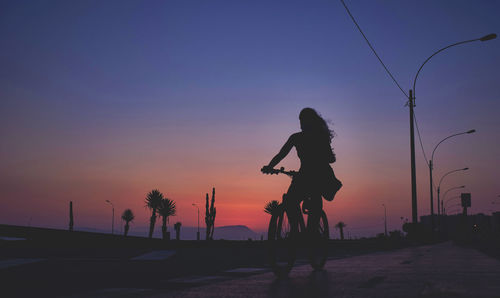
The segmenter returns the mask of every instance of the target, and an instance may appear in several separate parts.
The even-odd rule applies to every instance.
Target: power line
[[[344,1],[345,0],[340,0],[349,15],[359,31],[369,46],[390,77],[405,96],[406,98],[410,98],[407,94],[402,88],[394,77],[381,59],[365,35],[348,8]],[[419,131],[418,124],[415,114],[414,115],[414,121],[416,125],[417,131],[418,136],[423,155],[428,166],[429,163],[423,145],[422,139]]]
[[[415,111],[414,113],[414,120],[417,131],[417,133],[419,140],[420,144],[424,159],[425,159],[427,165],[429,165],[429,160],[428,160],[424,149],[423,144],[419,130],[418,122],[417,121]]]
[[[426,156],[425,150],[424,149],[423,144],[419,130],[418,123],[417,121],[415,111],[414,113],[414,119],[415,125],[417,129],[417,133],[419,140],[423,156],[426,162],[427,167],[428,166],[430,165],[429,161]],[[437,189],[434,182],[432,180],[432,183],[433,189],[437,191]]]
[[[359,31],[369,46],[390,77],[405,96],[406,98],[410,98],[407,94],[402,88],[394,77],[381,59],[363,32],[348,8],[344,1],[345,0],[340,0],[349,15]],[[425,160],[427,165],[429,165],[429,160],[428,160],[424,149],[423,144],[419,130],[418,124],[415,113],[414,114],[413,120],[415,123],[415,125],[417,129],[417,133],[423,156]],[[435,188],[434,184],[433,182],[433,187]]]
[[[410,98],[409,97],[399,84],[386,66],[377,53],[363,32],[353,16],[343,0],[340,0],[349,15],[359,31],[375,55],[386,71],[391,78],[397,86],[405,96],[406,98]]]

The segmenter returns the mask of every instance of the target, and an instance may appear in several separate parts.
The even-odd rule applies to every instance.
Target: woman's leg
[[[307,228],[309,233],[314,233],[310,235],[314,235],[318,233],[319,221],[321,216],[322,206],[322,199],[321,195],[317,194],[311,196],[309,204],[309,210],[307,222]]]
[[[303,193],[302,188],[296,180],[293,180],[286,194],[284,194],[283,200],[285,209],[287,213],[288,219],[291,227],[291,231],[293,235],[298,235],[299,220],[299,216],[301,216],[300,211],[300,201],[303,200]]]

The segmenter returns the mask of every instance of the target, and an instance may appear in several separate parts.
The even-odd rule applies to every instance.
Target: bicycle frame
[[[287,216],[288,219],[291,225],[294,224],[298,224],[298,232],[301,233],[306,231],[306,227],[304,218],[304,214],[300,205],[300,202],[297,206],[293,206],[299,210],[296,211],[297,217],[297,219],[298,223],[293,223],[290,221],[290,217],[288,215],[289,214],[288,210],[286,210],[285,206],[286,206],[285,202],[286,198],[286,194],[283,194],[282,203],[281,203],[285,212],[286,212]],[[282,223],[283,217],[281,217],[280,220],[279,224],[281,225]]]
[[[299,233],[306,232],[306,226],[304,218],[304,214],[308,214],[304,212],[303,211],[303,207],[302,209],[301,202],[302,204],[306,201],[310,199],[311,198],[304,198],[297,206],[293,206],[299,210],[296,210],[298,225],[298,231]],[[284,167],[279,168],[281,169],[274,169],[269,173],[272,174],[284,174],[292,178],[292,182],[298,173],[299,172],[293,171],[285,171]],[[285,204],[286,198],[286,194],[283,194],[282,201],[282,205],[284,209],[287,204]],[[290,217],[288,217],[290,224],[295,224],[290,221]],[[289,213],[285,208],[285,212],[287,213],[287,217]],[[281,226],[282,222],[282,217],[279,223]]]

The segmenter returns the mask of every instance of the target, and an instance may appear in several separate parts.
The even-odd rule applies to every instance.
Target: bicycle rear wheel
[[[311,265],[315,270],[319,270],[323,269],[327,259],[328,255],[328,251],[329,229],[328,220],[325,212],[322,211],[319,222],[319,226],[317,228],[317,232],[315,231],[309,235],[311,238],[309,244],[309,260]]]
[[[291,228],[286,212],[282,209],[274,215],[272,215],[269,225],[268,232],[268,245],[269,261],[272,269],[276,276],[280,277],[288,275],[294,264],[296,256],[296,249],[294,241],[292,241]]]

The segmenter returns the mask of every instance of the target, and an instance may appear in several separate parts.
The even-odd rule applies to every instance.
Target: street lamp
[[[437,198],[438,218],[438,230],[441,231],[441,215],[444,215],[443,201],[440,202],[440,187],[443,180],[446,176],[455,172],[460,171],[465,171],[469,169],[467,166],[466,168],[458,169],[450,171],[444,174],[441,178],[438,185],[437,192]],[[432,191],[431,189],[431,193],[432,195]]]
[[[462,204],[457,204],[453,205],[449,207],[451,211],[450,210],[450,214],[460,214],[462,210],[461,205]]]
[[[437,202],[438,208],[438,216],[441,214],[443,214],[443,210],[441,207],[441,213],[440,210],[440,187],[443,180],[446,176],[452,173],[460,171],[465,171],[469,169],[467,166],[466,168],[458,169],[450,171],[444,174],[440,180],[439,184],[438,185],[437,192],[438,198]],[[442,206],[442,201],[441,204]]]
[[[445,209],[448,209],[450,206],[447,204],[453,200],[460,198],[462,197],[460,196],[455,196],[451,198],[450,198],[444,202],[444,205]]]
[[[450,213],[450,214],[454,214],[456,215],[460,214],[461,210],[462,209],[458,207],[456,208],[451,210]]]
[[[198,221],[197,236],[197,240],[200,240],[200,232],[199,217],[199,208],[197,204],[193,203],[192,206],[195,206],[197,208],[198,212]]]
[[[412,192],[412,222],[414,223],[418,222],[417,207],[416,180],[415,152],[414,131],[414,111],[416,95],[416,82],[419,74],[425,64],[433,57],[439,53],[451,47],[462,44],[477,41],[486,41],[491,40],[496,38],[498,36],[495,34],[490,34],[476,39],[468,40],[452,44],[440,49],[427,58],[422,64],[418,70],[415,76],[413,84],[413,89],[409,90],[408,102],[410,118],[410,140],[411,162],[411,170]]]
[[[444,198],[445,199],[448,192],[456,189],[460,189],[465,188],[465,185],[461,185],[463,186],[453,187],[449,189],[444,193],[443,200],[444,202]]]
[[[457,203],[455,204],[454,204],[449,207],[450,209],[454,207],[460,208],[461,206],[462,208],[461,203]]]
[[[113,203],[109,200],[106,200],[106,202],[112,206],[112,234],[114,234],[114,207]]]
[[[434,231],[434,217],[433,196],[433,181],[432,176],[433,166],[434,154],[439,145],[445,141],[453,137],[465,134],[470,134],[475,132],[477,130],[474,129],[464,132],[453,134],[445,138],[438,143],[434,148],[432,152],[431,158],[428,165],[429,166],[430,180],[430,200],[431,210],[430,208],[431,214],[431,230]],[[438,216],[439,214],[439,198],[438,200]]]
[[[384,208],[384,221],[385,233],[384,233],[386,237],[388,236],[387,229],[387,221],[386,208],[385,204],[382,204],[382,205]]]

